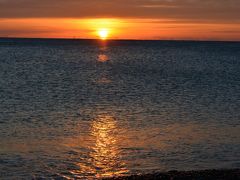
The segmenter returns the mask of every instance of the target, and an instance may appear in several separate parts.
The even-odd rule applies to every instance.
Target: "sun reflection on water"
[[[109,57],[105,54],[99,54],[98,57],[98,62],[105,62],[109,60]]]
[[[78,165],[81,171],[72,171],[71,173],[76,175],[79,174],[83,175],[86,174],[96,178],[119,176],[126,174],[128,171],[125,164],[121,159],[121,153],[120,149],[118,145],[119,144],[119,140],[117,136],[118,130],[117,122],[115,118],[111,116],[107,115],[101,115],[94,119],[91,125],[90,132],[90,138],[94,143],[87,148],[90,150],[87,161],[83,162],[79,162]]]
[[[104,66],[104,68],[108,67],[108,63],[104,63],[110,60],[110,58],[107,54],[107,48],[106,43],[104,46],[104,44],[99,47],[99,51],[100,51],[97,56],[97,61],[99,64],[97,65]],[[107,69],[105,69],[101,70],[98,74],[99,75],[95,82],[97,82],[97,84],[102,84],[100,85],[107,84],[108,84],[112,82],[111,77],[110,79],[109,73]]]
[[[106,53],[108,48],[107,45],[108,44],[102,43],[100,47],[99,48],[100,53],[99,51],[98,55],[97,60],[99,62],[104,62],[109,61],[109,57]]]
[[[93,122],[92,127],[92,136],[96,138],[96,143],[90,156],[93,157],[95,168],[96,166],[100,170],[97,174],[97,177],[101,177],[117,175],[121,174],[128,171],[124,168],[124,164],[120,159],[120,152],[118,146],[118,141],[115,135],[116,135],[117,131],[117,127],[116,120],[111,116],[106,115],[104,116],[99,116],[97,120]]]

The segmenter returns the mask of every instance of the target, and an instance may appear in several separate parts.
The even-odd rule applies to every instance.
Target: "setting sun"
[[[100,38],[100,39],[104,40],[108,38],[109,34],[109,30],[107,29],[100,29],[99,31],[98,29],[98,34]]]

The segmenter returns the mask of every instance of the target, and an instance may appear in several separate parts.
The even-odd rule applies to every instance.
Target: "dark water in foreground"
[[[33,178],[78,178],[107,177],[156,171],[219,168],[240,168],[240,43],[208,42],[126,41],[110,41],[106,43],[101,43],[96,41],[0,39],[0,179]]]

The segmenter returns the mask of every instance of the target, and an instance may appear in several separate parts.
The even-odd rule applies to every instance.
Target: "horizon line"
[[[26,37],[1,37],[0,35],[0,39],[29,39],[46,40],[65,40],[88,41],[97,41],[101,42],[114,41],[177,41],[194,42],[233,42],[240,43],[240,40],[226,40],[208,39],[130,39],[132,38],[126,39],[116,39],[112,38],[104,40],[99,39],[95,38],[75,38],[65,37],[67,38],[61,37]]]

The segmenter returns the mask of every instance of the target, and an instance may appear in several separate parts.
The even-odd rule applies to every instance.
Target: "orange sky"
[[[109,38],[112,39],[179,39],[212,40],[240,40],[240,24],[230,24],[207,23],[201,22],[197,23],[191,22],[180,22],[172,20],[141,19],[100,19],[102,18],[94,19],[65,19],[59,18],[55,19],[43,18],[26,18],[14,19],[4,19],[0,20],[0,24],[1,28],[0,32],[0,36],[5,37],[33,37],[56,38],[90,38],[92,39],[99,38],[97,31],[100,29],[105,28],[109,30]]]
[[[30,37],[53,38],[99,38],[98,31],[101,29],[107,29],[109,39],[156,39],[211,40],[240,40],[240,0],[146,0],[117,0],[113,1],[107,0],[98,1],[96,0],[88,1],[84,0],[80,1],[74,0],[69,1],[59,0],[44,0],[40,1],[32,0],[0,0],[0,37]]]

